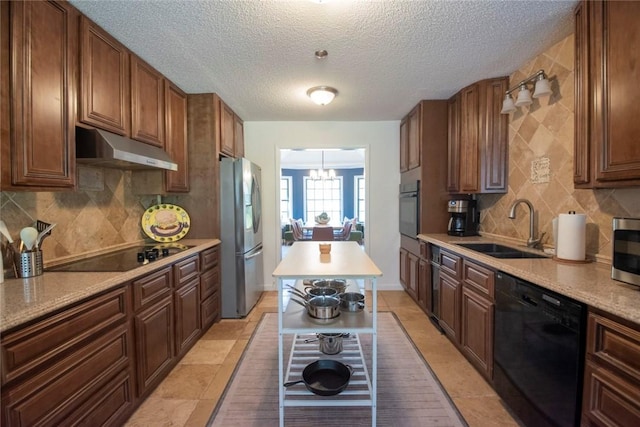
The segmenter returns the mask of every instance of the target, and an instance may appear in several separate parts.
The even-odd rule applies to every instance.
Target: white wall
[[[365,248],[370,257],[383,273],[377,284],[380,289],[401,289],[398,274],[398,255],[400,240],[398,229],[398,207],[397,196],[400,179],[399,166],[399,121],[378,122],[244,122],[245,156],[262,167],[262,184],[264,265],[265,289],[275,289],[275,281],[271,274],[278,263],[281,242],[278,193],[280,173],[279,150],[285,148],[366,148],[365,168],[368,206],[365,230]]]

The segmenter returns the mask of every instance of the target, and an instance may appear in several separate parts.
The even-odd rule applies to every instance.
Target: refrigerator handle
[[[263,251],[260,249],[259,251],[255,252],[250,255],[244,257],[245,260],[248,260],[256,257],[262,254]]]

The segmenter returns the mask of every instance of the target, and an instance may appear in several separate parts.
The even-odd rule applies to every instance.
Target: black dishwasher
[[[502,272],[498,272],[496,286],[494,364],[494,389],[525,425],[533,427],[554,426],[578,426],[580,421],[586,313],[586,305]]]

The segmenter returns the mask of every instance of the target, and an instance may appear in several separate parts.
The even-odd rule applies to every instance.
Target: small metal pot
[[[359,312],[363,310],[365,306],[365,295],[359,293],[353,292],[349,292],[347,293],[343,293],[339,295],[340,301],[340,309],[344,311],[351,312]]]
[[[316,296],[303,301],[291,297],[290,300],[305,307],[309,315],[314,318],[323,320],[336,318],[340,313],[340,301],[337,297],[325,296]]]
[[[334,355],[339,353],[343,351],[343,333],[319,333],[317,334],[319,341],[319,350],[323,353],[329,355]]]
[[[320,280],[317,280],[312,283],[312,287],[317,288],[331,288],[336,289],[337,293],[340,294],[345,292],[347,286],[346,284],[346,280],[340,279],[335,279],[329,280],[324,279]]]

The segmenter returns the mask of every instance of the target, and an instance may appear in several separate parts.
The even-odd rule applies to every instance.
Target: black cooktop
[[[191,246],[174,243],[167,244],[145,245],[101,254],[88,258],[47,268],[44,271],[69,272],[123,272],[128,271],[154,261],[158,259],[178,253],[194,246]]]

